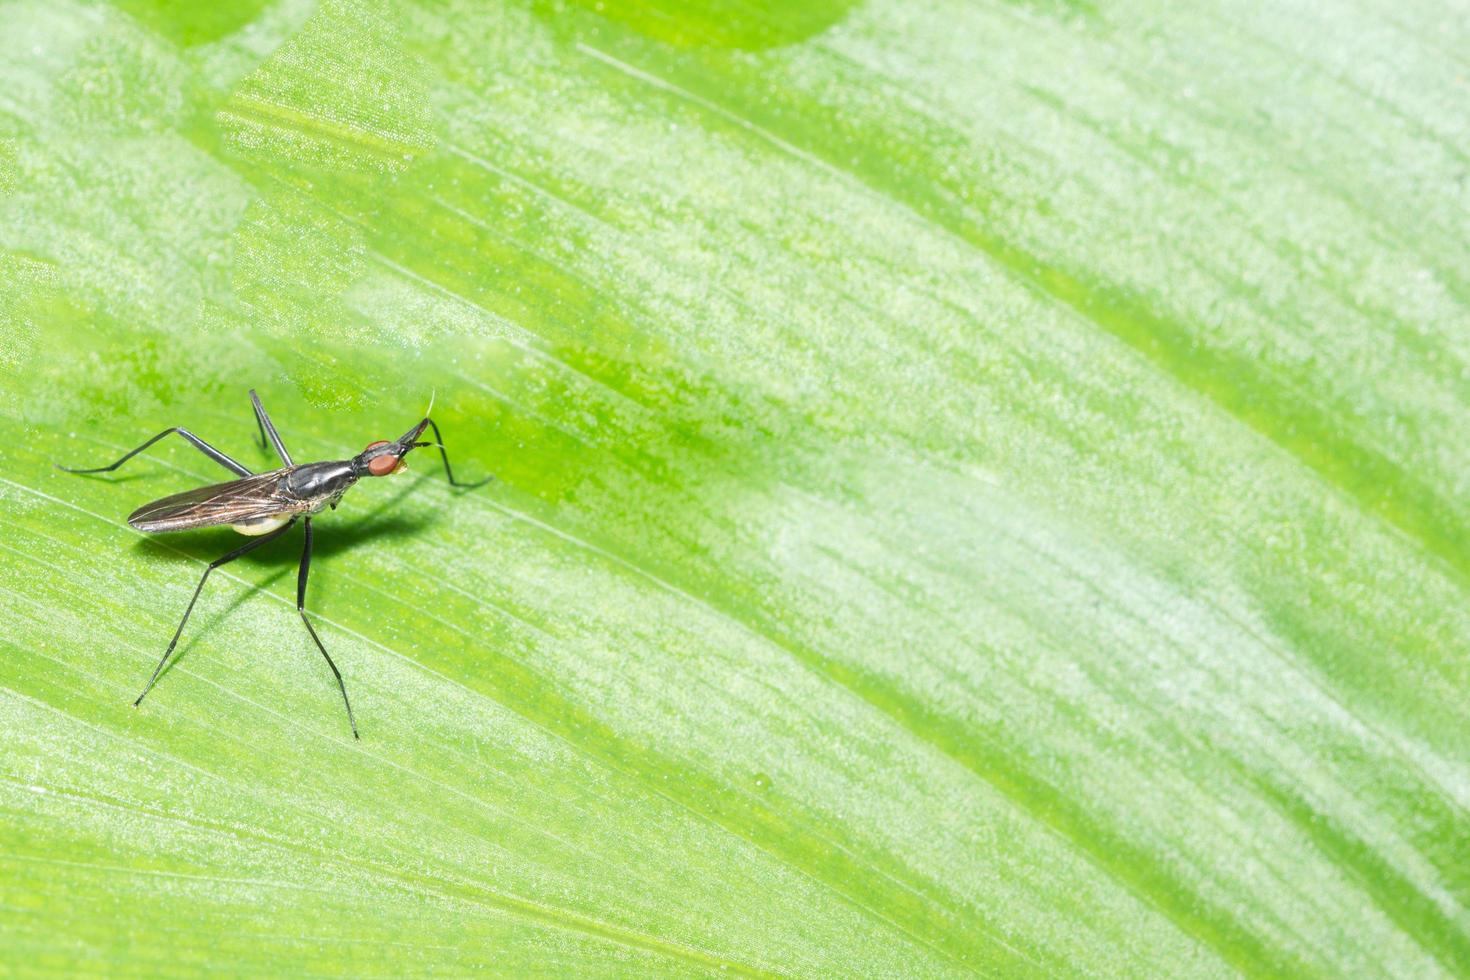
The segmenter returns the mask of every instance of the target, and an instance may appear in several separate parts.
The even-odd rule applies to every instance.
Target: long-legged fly
[[[354,738],[359,736],[343,680],[306,614],[304,604],[313,544],[312,517],[327,508],[335,508],[345,493],[363,477],[385,477],[403,468],[404,458],[413,448],[438,447],[449,484],[457,487],[476,488],[491,478],[469,483],[455,480],[437,425],[427,415],[396,441],[376,440],[351,459],[295,464],[254,389],[250,393],[263,449],[268,439],[284,466],[258,474],[182,427],[167,428],[109,465],[88,469],[57,467],[72,474],[109,472],[170,434],[176,434],[239,478],[230,481],[185,491],[142,505],[127,518],[130,526],[151,534],[225,525],[254,539],[209,563],[164,654],[133,706],[138,706],[153,686],[175,648],[209,573],[282,535],[300,520],[305,532],[297,585],[297,611],[331,670],[343,697]],[[426,428],[433,432],[434,442],[418,441]]]

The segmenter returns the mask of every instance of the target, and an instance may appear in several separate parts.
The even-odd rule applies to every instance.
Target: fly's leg
[[[249,393],[261,433],[263,438],[268,436],[282,462],[286,466],[293,466],[293,461],[280,436],[265,410],[255,390],[251,389]]]
[[[143,691],[132,704],[137,708],[154,685],[180,638],[183,629],[210,573],[217,568],[234,560],[281,535],[290,528],[291,522],[278,529],[256,538],[209,564],[199,582],[174,635]]]
[[[258,434],[257,445],[262,452],[267,452],[270,447],[265,431],[263,422],[259,414],[255,414],[255,418],[258,426]]]
[[[313,544],[313,536],[311,518],[306,516],[303,520],[304,526],[304,544],[298,579],[298,590],[297,610],[313,640],[325,659],[335,678],[343,698],[354,739],[360,739],[350,703],[341,674],[319,638],[304,610],[304,604]]]
[[[172,427],[159,433],[109,465],[95,468],[74,468],[53,464],[59,469],[66,472],[78,474],[87,474],[113,471],[131,458],[170,434],[176,433],[212,460],[239,476],[250,476],[253,472],[223,452],[210,445],[183,427]]]
[[[493,479],[493,475],[474,482],[462,482],[455,479],[452,472],[443,443],[442,436],[436,423],[431,419],[426,419],[428,426],[434,431],[435,443],[419,443],[420,446],[435,445],[439,449],[449,484],[456,487],[470,489],[481,486]]]

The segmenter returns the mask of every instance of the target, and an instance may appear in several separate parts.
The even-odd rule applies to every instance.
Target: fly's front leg
[[[488,476],[480,480],[472,482],[457,481],[453,475],[447,456],[447,452],[443,444],[442,436],[436,423],[430,418],[426,418],[427,424],[433,432],[436,441],[432,444],[424,443],[416,444],[421,446],[434,445],[439,449],[446,473],[447,481],[451,486],[468,489],[476,488],[489,482],[494,476]]]
[[[304,526],[304,543],[298,578],[298,594],[297,609],[312,638],[328,664],[336,680],[343,698],[354,739],[360,738],[342,677],[338,669],[319,638],[304,609],[304,604],[313,544],[312,520],[306,516],[303,520]]]
[[[109,465],[95,468],[74,468],[53,464],[59,469],[65,472],[80,474],[107,472],[115,470],[129,459],[140,453],[168,435],[176,433],[212,460],[239,476],[251,476],[252,471],[216,448],[210,445],[183,427],[172,427],[157,434]]]

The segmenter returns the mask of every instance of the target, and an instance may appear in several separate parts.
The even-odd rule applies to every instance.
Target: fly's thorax
[[[307,513],[314,513],[329,506],[334,506],[346,491],[357,482],[358,477],[350,461],[330,461],[300,465],[288,474],[283,483],[283,488]]]

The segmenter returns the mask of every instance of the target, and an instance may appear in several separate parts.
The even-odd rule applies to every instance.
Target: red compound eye
[[[390,474],[401,465],[401,460],[390,454],[385,454],[376,457],[368,462],[368,471],[373,476],[385,476]],[[363,452],[367,452],[390,444],[387,440],[380,440],[369,444]]]

